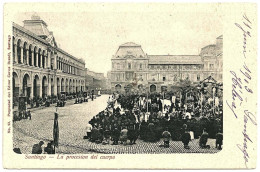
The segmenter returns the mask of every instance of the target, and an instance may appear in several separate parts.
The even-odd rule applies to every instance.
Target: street
[[[183,148],[183,145],[181,141],[170,141],[170,148],[164,148],[159,146],[163,144],[163,140],[153,143],[145,142],[139,139],[137,141],[135,145],[112,145],[111,141],[109,145],[96,144],[82,138],[86,133],[86,125],[91,118],[101,111],[104,110],[107,105],[108,95],[103,95],[91,101],[80,104],[69,103],[64,107],[56,108],[59,116],[59,146],[56,150],[57,153],[64,154],[76,154],[99,153],[120,153],[118,154],[127,153],[184,153],[211,153],[220,152],[215,147],[215,140],[209,138],[208,143],[211,147],[210,149],[199,149],[198,139],[191,141],[189,150]],[[47,108],[39,109],[32,112],[32,120],[23,120],[14,122],[13,127],[13,140],[14,148],[20,148],[23,154],[30,154],[32,149],[33,144],[39,143],[40,140],[45,141],[44,148],[47,144],[47,142],[53,139],[53,132],[54,114],[56,107],[52,106]]]

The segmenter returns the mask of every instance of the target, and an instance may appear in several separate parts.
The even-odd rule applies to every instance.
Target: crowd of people
[[[189,149],[189,142],[193,139],[199,139],[199,146],[202,148],[210,148],[207,144],[208,138],[216,139],[216,148],[221,149],[223,137],[222,131],[223,125],[223,119],[222,102],[212,102],[209,97],[202,100],[194,95],[190,95],[184,99],[180,96],[171,96],[168,101],[171,104],[164,104],[164,96],[156,94],[147,96],[132,94],[125,95],[123,94],[114,94],[109,97],[107,108],[99,113],[90,120],[86,128],[87,134],[84,138],[96,143],[109,144],[111,143],[115,145],[120,144],[126,145],[128,140],[130,145],[135,144],[137,139],[140,139],[146,142],[156,142],[163,138],[164,143],[164,147],[169,147],[169,140],[182,141],[184,148]]]

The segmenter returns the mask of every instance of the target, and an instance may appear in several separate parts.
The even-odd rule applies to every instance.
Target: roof
[[[145,58],[146,56],[142,48],[141,49],[141,45],[136,44],[132,42],[126,42],[128,43],[123,43],[125,44],[120,45],[115,55],[115,58]]]
[[[198,55],[148,55],[149,60],[149,64],[203,64],[203,63],[200,56]]]
[[[141,45],[139,45],[133,42],[129,42],[125,43],[119,46],[122,47],[134,47],[132,46],[136,47],[134,46],[141,47]]]

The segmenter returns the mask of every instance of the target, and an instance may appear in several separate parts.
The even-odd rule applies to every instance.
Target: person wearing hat
[[[34,144],[32,150],[32,154],[42,154],[42,146],[44,143],[45,142],[41,141],[37,144]]]

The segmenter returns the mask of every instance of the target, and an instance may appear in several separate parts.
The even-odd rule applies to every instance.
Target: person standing
[[[113,131],[112,131],[113,145],[118,145],[118,141],[120,136],[120,131],[116,125]]]
[[[128,138],[130,141],[130,145],[132,145],[134,140],[135,136],[134,126],[132,125],[130,125],[128,129]]]
[[[189,132],[186,128],[185,131],[182,135],[182,143],[184,144],[184,148],[186,149],[190,149],[190,147],[188,145],[191,140],[191,137]]]
[[[204,149],[205,148],[209,148],[209,145],[206,145],[208,140],[208,133],[207,133],[205,128],[204,127],[203,132],[199,140],[199,146]]]
[[[164,142],[164,146],[165,148],[169,148],[169,144],[171,136],[170,131],[169,133],[168,128],[167,126],[165,130],[162,134]]]
[[[223,132],[222,134],[221,129],[219,129],[219,131],[216,135],[216,148],[220,150],[222,149],[222,146],[223,142],[222,144],[223,140]]]
[[[120,136],[121,144],[122,144],[126,145],[127,141],[128,131],[125,126],[124,126],[122,130],[121,131]]]

